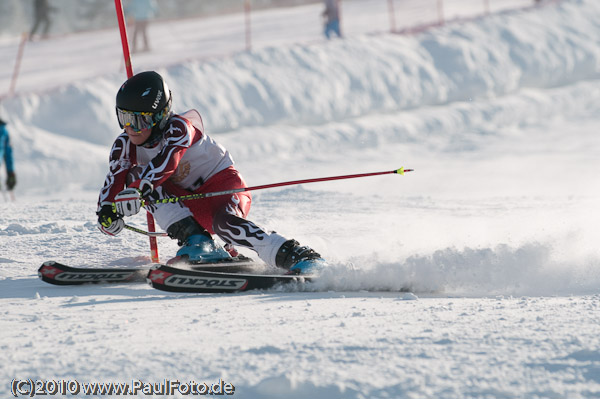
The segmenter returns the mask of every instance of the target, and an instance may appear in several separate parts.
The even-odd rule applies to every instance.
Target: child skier
[[[116,96],[116,110],[118,121],[124,132],[117,137],[111,149],[108,173],[98,201],[98,227],[104,234],[117,235],[124,227],[123,217],[137,214],[141,207],[141,201],[248,187],[235,167],[233,160],[228,151],[205,133],[200,115],[195,109],[179,115],[173,113],[171,93],[160,74],[149,70],[133,76],[122,85]],[[325,263],[319,254],[310,248],[274,232],[268,232],[246,219],[251,205],[251,195],[248,191],[182,202],[158,203],[146,206],[161,227],[181,246],[175,259],[183,259],[195,263],[219,261],[237,255],[233,245],[252,249],[265,263],[286,269],[293,273],[306,273]],[[213,240],[214,233],[226,243],[225,249]]]

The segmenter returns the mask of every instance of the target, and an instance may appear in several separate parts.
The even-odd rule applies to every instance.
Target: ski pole
[[[308,183],[348,179],[372,176],[388,174],[396,174],[403,175],[407,172],[415,171],[412,169],[405,169],[403,167],[390,171],[377,172],[337,176],[289,181],[255,186],[221,191],[204,193],[199,193],[176,197],[157,199],[159,200],[142,200],[142,205],[144,206],[154,204],[169,203],[206,198],[243,192],[285,186]]]
[[[168,234],[164,232],[146,231],[126,224],[125,223],[124,228],[134,232],[142,234],[151,237],[166,237],[169,235]]]
[[[387,174],[398,174],[402,175],[407,172],[414,171],[414,169],[405,169],[402,167],[393,171],[378,172],[349,175],[310,179],[291,181],[257,186],[235,189],[216,192],[193,194],[184,196],[169,198],[165,198],[153,201],[141,201],[144,205],[148,204],[167,203],[176,202],[185,200],[198,199],[241,192],[276,187],[307,183],[337,180],[363,177]],[[124,228],[137,233],[152,237],[168,237],[167,233],[162,232],[146,231],[129,225],[125,225]]]

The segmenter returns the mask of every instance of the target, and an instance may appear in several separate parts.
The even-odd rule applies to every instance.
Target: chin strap
[[[161,129],[158,125],[153,126],[151,133],[147,140],[143,143],[141,145],[142,147],[147,148],[153,148],[157,146],[160,141],[162,137],[162,133]]]

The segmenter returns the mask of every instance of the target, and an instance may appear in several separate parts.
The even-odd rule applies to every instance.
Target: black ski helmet
[[[150,137],[143,145],[155,144],[162,135],[162,129],[164,128],[171,113],[171,106],[172,102],[170,90],[159,73],[152,71],[145,71],[137,74],[125,81],[118,91],[116,98],[116,107],[117,117],[119,114],[119,110],[134,112],[152,113],[152,119],[154,123]]]

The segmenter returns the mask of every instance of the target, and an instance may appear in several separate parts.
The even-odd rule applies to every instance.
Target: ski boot
[[[222,261],[222,260],[231,258],[230,254],[210,237],[203,234],[199,234],[190,236],[176,254],[176,256],[182,259],[187,258],[188,262],[193,263],[212,263]]]
[[[303,275],[315,273],[324,267],[326,264],[325,260],[320,257],[322,256],[307,246],[301,246],[296,240],[287,240],[279,249],[276,256],[276,265],[290,271],[286,274],[299,274]]]
[[[168,235],[172,238],[177,239],[178,243],[181,247],[177,252],[176,257],[166,262],[170,264],[180,261],[184,261],[195,264],[204,263],[213,263],[223,261],[232,257],[223,247],[213,240],[212,236],[191,217],[187,217],[171,225],[167,230]]]

